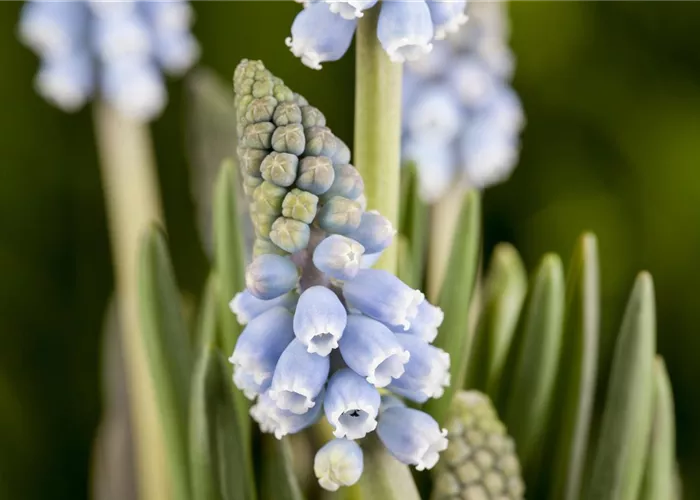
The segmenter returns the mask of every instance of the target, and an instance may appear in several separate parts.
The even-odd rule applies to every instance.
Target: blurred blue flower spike
[[[170,0],[157,2],[113,2],[81,1],[67,2],[31,1],[24,6],[19,23],[19,38],[41,58],[41,66],[35,81],[36,90],[48,101],[66,111],[77,111],[99,91],[101,97],[127,116],[144,122],[159,116],[168,98],[160,70],[179,76],[192,66],[199,56],[199,45],[190,33],[193,15],[190,5],[186,1]]]

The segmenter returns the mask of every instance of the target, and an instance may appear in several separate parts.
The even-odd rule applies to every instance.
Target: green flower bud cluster
[[[235,105],[237,114],[238,157],[243,179],[243,188],[250,202],[250,211],[256,235],[254,256],[269,253],[288,254],[307,248],[312,224],[326,232],[348,235],[358,228],[364,209],[361,201],[364,189],[362,178],[359,173],[350,163],[350,149],[327,128],[324,115],[268,71],[260,61],[242,60],[234,74]]]
[[[524,495],[524,485],[513,439],[508,436],[504,425],[499,419],[493,406],[487,396],[477,391],[460,391],[454,398],[447,422],[449,445],[433,471],[434,485],[432,500],[505,500],[522,499]]]

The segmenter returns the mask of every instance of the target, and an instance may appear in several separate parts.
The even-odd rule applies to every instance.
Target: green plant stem
[[[146,125],[127,119],[105,103],[95,103],[94,108],[94,121],[111,242],[118,308],[120,313],[122,338],[131,416],[132,437],[135,453],[135,467],[140,499],[169,499],[169,482],[166,467],[163,436],[157,412],[154,387],[148,369],[138,313],[138,282],[137,277],[139,240],[144,230],[153,222],[162,221],[160,201],[155,172],[155,164],[150,135]]]
[[[459,222],[460,213],[466,190],[463,186],[455,186],[445,196],[432,207],[430,218],[428,262],[427,277],[427,296],[430,301],[437,303],[442,285],[444,281],[452,247],[453,238]]]
[[[401,95],[402,64],[390,61],[377,39],[377,25],[380,8],[376,7],[367,11],[359,21],[356,36],[356,87],[354,149],[355,165],[363,176],[368,205],[368,209],[377,210],[391,221],[395,228],[399,226],[400,171]],[[395,241],[384,253],[375,267],[395,272],[397,267],[397,245]]]

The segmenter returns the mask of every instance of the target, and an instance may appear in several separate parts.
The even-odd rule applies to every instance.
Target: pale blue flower
[[[411,107],[407,110],[404,125],[408,133],[422,141],[445,144],[449,148],[449,142],[456,138],[460,130],[462,118],[459,101],[449,87],[443,83],[424,85],[420,90],[414,93]]]
[[[330,363],[329,358],[308,352],[307,347],[296,338],[286,348],[280,357],[274,372],[270,389],[270,396],[280,409],[289,411],[296,414],[301,414],[305,413],[315,406],[322,404],[316,397],[321,393],[329,373]]]
[[[377,389],[364,378],[348,368],[340,370],[333,374],[328,383],[324,403],[324,409],[327,420],[334,429],[334,435],[339,438],[360,439],[376,428],[381,397]]]
[[[401,62],[418,58],[428,53],[432,48],[431,40],[433,39],[434,30],[429,9],[425,1],[401,1],[389,0],[383,2],[378,22],[377,35],[380,42],[391,60],[395,62]]]
[[[315,249],[313,255],[313,260],[314,266],[331,277],[338,280],[349,280],[355,277],[360,268],[361,263],[361,259],[364,254],[365,250],[363,246],[355,240],[345,236],[339,235],[331,235],[323,240]]]
[[[19,37],[22,42],[43,58],[50,58],[64,56],[80,48],[86,43],[88,34],[87,29],[89,12],[86,4],[82,2],[32,1],[25,4],[22,9],[19,24]]]
[[[390,408],[397,407],[403,408],[407,406],[406,405],[403,400],[389,393],[386,393],[381,396],[381,400],[379,412],[380,417],[383,413],[383,412]]]
[[[363,269],[368,269],[373,267],[378,261],[383,253],[384,252],[379,252],[371,254],[364,254],[361,259],[360,268]]]
[[[234,383],[243,391],[250,400],[263,391],[269,386],[279,359],[285,349],[294,340],[293,323],[293,316],[288,310],[282,307],[275,307],[252,319],[247,325],[237,340],[235,348],[229,360],[234,366]]]
[[[437,336],[438,330],[444,319],[444,312],[438,307],[433,305],[426,300],[419,304],[416,317],[412,320],[410,329],[404,332],[397,328],[393,329],[396,333],[404,333],[416,336],[429,343],[433,342]]]
[[[509,177],[517,162],[519,153],[518,143],[512,136],[501,132],[489,115],[482,115],[474,118],[464,130],[460,144],[463,161],[463,174],[465,178],[471,185],[481,188],[503,181]]]
[[[364,251],[368,254],[372,254],[380,252],[387,248],[391,243],[396,232],[389,220],[376,211],[365,211],[362,215],[359,227],[348,236],[360,243],[364,247]]]
[[[296,287],[298,280],[298,270],[294,263],[287,257],[271,254],[265,254],[259,256],[247,267],[245,277],[247,289],[254,297],[264,300],[268,300],[276,298],[287,293]]]
[[[437,201],[454,185],[455,180],[457,157],[454,144],[441,141],[434,141],[412,137],[404,142],[402,156],[404,161],[414,163],[417,169],[419,197],[430,204]]]
[[[294,55],[301,58],[302,62],[307,66],[314,69],[321,69],[321,62],[338,60],[348,51],[356,26],[356,21],[346,19],[332,12],[326,3],[321,2],[310,4],[296,16],[291,29],[291,37],[286,38],[286,43]]]
[[[329,10],[345,19],[351,20],[364,16],[363,11],[373,7],[377,2],[377,0],[322,0],[329,5]]]
[[[317,453],[314,460],[314,472],[321,487],[329,491],[335,491],[342,486],[350,486],[356,483],[362,475],[363,469],[363,454],[359,445],[353,441],[345,439],[334,439],[323,446]]]
[[[101,75],[102,94],[104,99],[125,114],[133,118],[144,121],[159,113],[163,108],[167,99],[166,91],[162,77],[156,66],[149,62],[125,57],[104,65]]]
[[[345,363],[355,372],[365,378],[371,384],[379,388],[387,386],[392,379],[399,378],[404,372],[404,365],[409,361],[410,355],[400,344],[393,333],[386,326],[375,320],[361,315],[349,315],[346,329],[340,341],[340,352]]]
[[[455,92],[461,102],[469,111],[487,106],[493,98],[499,84],[499,80],[481,58],[473,54],[469,54],[459,58],[451,64],[448,76],[449,83]]]
[[[401,327],[405,330],[409,329],[412,320],[416,317],[420,303],[424,300],[424,295],[418,290],[412,289],[398,278],[387,271],[371,269],[361,269],[353,280],[346,282],[343,287],[343,294],[349,305],[366,315],[379,321],[390,327]]]
[[[429,8],[435,31],[435,40],[443,40],[449,33],[456,33],[463,24],[466,23],[468,18],[465,12],[467,0],[427,0],[427,4]]]
[[[429,415],[421,411],[405,407],[393,406],[383,410],[380,416],[377,431],[378,436],[389,452],[398,460],[408,465],[414,465],[417,470],[431,469],[438,461],[440,452],[445,450],[448,445],[446,428],[441,430],[436,421]]]
[[[61,56],[49,58],[43,61],[35,79],[35,87],[37,92],[48,101],[65,111],[72,112],[78,110],[88,101],[94,90],[94,66],[89,54],[82,52],[75,52]]]
[[[388,389],[397,394],[418,403],[423,403],[432,398],[438,398],[442,396],[445,388],[450,385],[450,355],[443,350],[432,346],[417,336],[408,334],[396,334],[397,341],[410,353],[410,358],[405,367],[405,372],[398,380],[393,380]]]
[[[262,300],[254,297],[247,289],[236,294],[229,304],[229,308],[235,314],[239,324],[244,325],[261,314],[276,306],[280,306],[289,309],[295,308],[298,298],[297,292],[290,292],[270,300]]]
[[[306,346],[308,352],[324,356],[329,355],[333,349],[338,347],[338,341],[342,337],[347,321],[347,314],[344,306],[334,292],[323,286],[312,286],[304,291],[299,298],[294,317],[294,331],[297,339]]]
[[[299,432],[317,422],[321,415],[323,394],[317,395],[317,404],[304,414],[296,414],[287,410],[280,409],[270,396],[269,390],[259,396],[258,401],[250,408],[250,415],[258,424],[262,432],[274,434],[277,439],[280,439],[286,435]]]

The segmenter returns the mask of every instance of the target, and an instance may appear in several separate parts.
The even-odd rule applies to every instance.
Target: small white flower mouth
[[[449,354],[445,352],[441,352],[439,362],[434,364],[433,365],[421,391],[424,394],[429,398],[440,398],[444,393],[445,387],[449,386],[451,377],[449,369],[450,367],[450,358]]]
[[[399,62],[412,61],[417,59],[428,53],[432,50],[432,45],[429,40],[422,37],[403,37],[390,43],[386,49],[387,54],[392,62]]]
[[[322,67],[320,63],[323,59],[323,55],[315,51],[310,45],[310,41],[296,39],[292,37],[287,37],[285,40],[285,44],[289,47],[291,52],[297,57],[301,58],[303,64],[312,69],[320,70]]]
[[[469,19],[467,15],[463,13],[459,13],[447,22],[439,26],[435,26],[435,34],[434,38],[437,40],[442,40],[446,38],[448,34],[457,32],[461,26],[465,24]]]
[[[330,415],[329,421],[334,427],[334,436],[338,438],[344,438],[352,440],[360,439],[376,429],[377,423],[375,416],[378,410],[370,405],[355,402],[351,402],[345,405],[345,409],[334,412]]]
[[[291,390],[280,390],[276,391],[270,390],[269,396],[275,403],[279,409],[286,410],[298,415],[305,414],[309,409],[314,407],[315,403],[312,398],[297,391]]]
[[[404,331],[408,330],[411,326],[411,322],[415,319],[418,313],[418,307],[425,299],[424,294],[418,290],[412,290],[403,296],[400,307],[396,309],[404,314],[398,315],[396,323],[403,327]]]
[[[244,394],[248,399],[252,400],[268,386],[272,378],[272,373],[246,369],[239,364],[234,364],[233,382]]]
[[[383,357],[379,357],[375,359],[370,367],[368,376],[365,378],[369,383],[379,388],[385,387],[390,384],[392,379],[397,379],[401,377],[405,371],[404,365],[410,360],[410,353],[406,350],[399,348]]]
[[[439,459],[439,453],[448,447],[447,429],[442,429],[438,438],[431,443],[428,443],[424,450],[420,453],[420,457],[417,461],[416,466],[416,470],[420,471],[433,468]]]
[[[329,10],[333,13],[338,15],[347,20],[352,20],[356,18],[361,18],[364,14],[357,4],[357,3],[361,4],[362,2],[343,1],[331,0],[325,0],[329,5]]]
[[[313,336],[308,343],[307,350],[310,353],[315,353],[321,356],[326,356],[330,354],[332,350],[338,347],[338,336],[333,333],[324,332]]]
[[[242,308],[240,303],[242,299],[243,294],[239,292],[234,297],[229,303],[229,308],[236,316],[237,320],[240,325],[244,325],[248,323],[251,318],[245,312]]]

